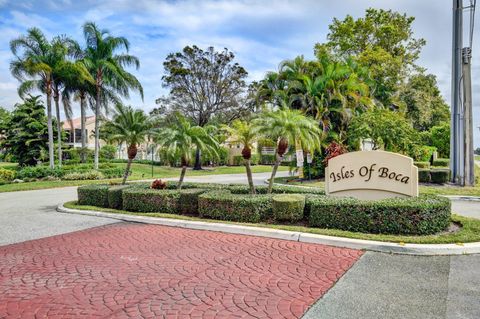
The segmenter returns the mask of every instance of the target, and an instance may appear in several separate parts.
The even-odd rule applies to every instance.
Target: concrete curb
[[[201,230],[216,231],[228,233],[255,236],[286,240],[327,245],[346,248],[359,249],[388,253],[431,256],[438,255],[451,255],[480,254],[480,242],[460,244],[401,244],[390,242],[384,242],[346,238],[306,233],[247,226],[219,223],[213,223],[198,221],[141,216],[74,209],[65,208],[62,204],[57,207],[57,211],[63,213],[78,214],[119,220],[129,222],[133,222]]]

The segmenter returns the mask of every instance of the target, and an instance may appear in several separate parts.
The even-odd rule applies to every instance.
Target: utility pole
[[[462,66],[463,84],[463,100],[465,124],[465,186],[475,186],[475,171],[473,137],[472,93],[471,86],[472,88],[471,79],[471,48],[467,47],[463,49],[462,54],[463,62]]]

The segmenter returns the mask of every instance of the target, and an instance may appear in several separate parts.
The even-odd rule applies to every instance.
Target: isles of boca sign
[[[413,160],[409,157],[394,153],[381,151],[360,151],[343,154],[330,159],[325,174],[325,187],[327,195],[337,196],[352,197],[363,199],[373,200],[394,197],[409,197],[418,196],[418,168],[413,165]]]

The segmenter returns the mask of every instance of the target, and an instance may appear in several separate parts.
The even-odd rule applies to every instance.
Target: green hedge
[[[109,185],[86,185],[84,186],[78,187],[77,191],[78,197],[78,203],[81,205],[86,205],[102,207],[109,207],[108,196]]]
[[[430,181],[430,170],[428,169],[419,169],[418,172],[418,181],[424,183],[429,183]]]
[[[418,167],[419,168],[429,169],[430,167],[430,162],[414,162],[414,165]]]
[[[434,183],[442,184],[448,182],[450,178],[450,170],[448,169],[432,169],[430,172],[431,182]]]
[[[130,185],[117,185],[113,186],[108,187],[108,206],[113,209],[123,209],[123,191],[128,188],[132,186]]]
[[[272,215],[271,196],[269,195],[253,195],[233,194],[226,190],[218,190],[204,193],[198,197],[198,209],[200,217],[206,217],[216,219],[243,222],[250,222],[254,223],[270,219]]]
[[[449,161],[450,163],[449,159],[438,158],[438,159],[433,161],[432,165],[436,167],[449,167]]]
[[[205,192],[205,189],[160,190],[152,189],[144,189],[140,187],[131,187],[123,190],[123,209],[136,212],[154,212],[169,213],[173,214],[178,213],[198,214],[197,204],[199,195]]]
[[[284,221],[289,221],[293,222],[301,220],[304,216],[305,200],[305,196],[298,194],[279,194],[272,197],[272,209],[275,220]]]
[[[324,189],[318,188],[309,187],[305,187],[290,185],[274,185],[272,189],[272,194],[310,194],[325,195]],[[231,184],[225,187],[229,190],[234,194],[249,194],[250,192],[248,185],[238,184]],[[256,193],[261,194],[267,194],[268,186],[264,185],[255,186]]]
[[[446,229],[450,223],[451,207],[450,201],[446,198],[435,196],[421,196],[417,198],[397,198],[374,201],[364,201],[351,198],[339,198],[323,196],[318,196],[310,201],[311,209],[308,224],[313,227],[334,228],[356,232],[373,233],[400,234],[421,235],[432,234]]]

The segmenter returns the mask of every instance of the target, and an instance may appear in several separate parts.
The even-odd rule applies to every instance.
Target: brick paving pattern
[[[342,276],[361,255],[361,251],[272,239],[140,224],[119,223],[83,231],[0,247],[0,318],[230,318],[298,318]]]

